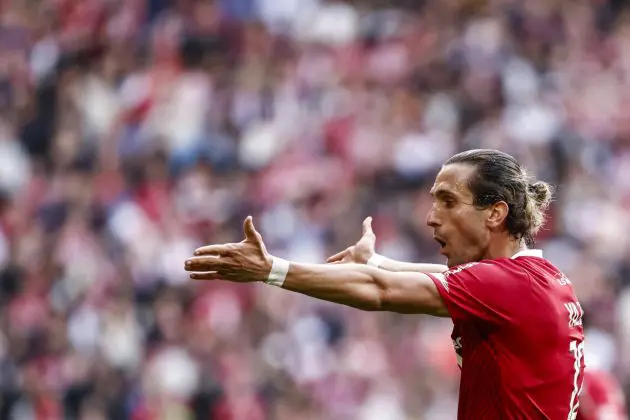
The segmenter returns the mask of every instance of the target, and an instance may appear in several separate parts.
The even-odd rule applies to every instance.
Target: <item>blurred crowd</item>
[[[630,389],[630,74],[630,16],[623,0],[171,0],[1,0],[0,13],[0,419],[214,419],[229,420],[288,419],[455,419],[459,374],[450,338],[451,321],[425,317],[361,312],[260,285],[190,282],[182,265],[197,245],[241,240],[243,218],[251,213],[272,254],[303,262],[318,262],[358,240],[363,217],[373,215],[379,253],[405,261],[441,262],[424,217],[432,202],[427,192],[442,161],[460,149],[495,147],[518,157],[531,173],[558,186],[546,229],[539,236],[538,245],[572,280],[587,316],[587,365],[612,372]]]

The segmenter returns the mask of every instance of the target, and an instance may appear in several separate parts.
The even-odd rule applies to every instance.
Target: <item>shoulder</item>
[[[453,267],[447,271],[443,273],[443,284],[448,288],[464,288],[470,292],[477,295],[481,293],[486,294],[497,294],[516,293],[530,287],[530,277],[526,271],[512,260],[508,259],[496,259],[494,260],[484,260],[477,262],[468,263]]]
[[[497,260],[485,260],[477,262],[464,264],[454,267],[443,273],[440,283],[436,282],[442,296],[448,307],[450,316],[455,320],[477,319],[497,324],[513,320],[516,309],[523,304],[523,299],[530,295],[531,288],[529,275],[509,261]]]
[[[518,277],[527,276],[527,272],[518,264],[514,260],[505,258],[500,259],[486,260],[468,263],[453,267],[443,273],[445,278],[461,276],[483,277],[490,279],[502,279],[508,277]]]

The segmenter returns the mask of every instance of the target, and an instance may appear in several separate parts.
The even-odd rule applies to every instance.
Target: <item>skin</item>
[[[375,253],[376,236],[371,226],[372,218],[368,216],[363,223],[363,234],[359,241],[354,245],[328,258],[327,262],[331,264],[349,263],[366,264]],[[442,273],[448,270],[447,266],[440,264],[412,263],[398,261],[384,257],[384,260],[380,263],[379,268],[389,271],[396,272]]]
[[[432,279],[424,273],[434,272],[433,277],[443,277],[444,266],[428,264],[413,264],[388,260],[386,270],[365,265],[365,261],[374,253],[375,238],[369,217],[364,223],[362,238],[353,246],[329,258],[329,264],[303,264],[291,262],[288,273],[282,287],[309,296],[366,310],[373,310],[448,316],[448,311]],[[437,176],[431,192],[435,202],[427,217],[427,225],[433,229],[434,237],[446,244],[440,251],[447,259],[448,267],[484,259],[509,258],[523,248],[521,241],[514,239],[505,229],[505,220],[508,213],[508,205],[502,201],[482,210],[472,205],[474,197],[468,187],[468,180],[476,168],[465,164],[453,164],[444,166]],[[190,278],[198,280],[224,280],[238,282],[253,282],[266,280],[272,268],[273,258],[267,251],[261,235],[255,229],[252,218],[248,216],[244,223],[245,239],[238,243],[205,246],[195,250],[195,256],[186,260],[185,269],[191,273]]]
[[[524,247],[521,241],[514,238],[505,230],[505,222],[509,209],[507,203],[501,201],[484,209],[478,209],[473,205],[474,197],[468,186],[468,180],[474,173],[476,167],[466,164],[452,164],[444,167],[439,173],[431,190],[431,194],[434,198],[434,203],[427,216],[427,225],[433,229],[435,238],[446,243],[440,252],[447,257],[447,265],[451,267],[465,263],[512,256]]]

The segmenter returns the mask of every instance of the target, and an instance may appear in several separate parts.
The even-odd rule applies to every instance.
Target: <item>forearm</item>
[[[411,263],[399,261],[391,259],[385,257],[383,261],[379,264],[379,268],[389,271],[394,272],[410,272],[433,273],[442,273],[448,270],[448,266],[439,264],[419,263]]]
[[[386,288],[386,280],[382,277],[385,272],[374,267],[358,264],[342,264],[334,265],[312,264],[303,264],[291,262],[290,268],[282,288],[307,295],[316,298],[365,310],[383,310],[382,293]]]
[[[368,311],[388,311],[402,313],[429,314],[439,316],[448,316],[448,312],[434,282],[426,274],[415,272],[392,272],[361,264],[306,264],[290,263],[288,272],[282,284],[283,288],[304,294],[316,298],[349,306]]]

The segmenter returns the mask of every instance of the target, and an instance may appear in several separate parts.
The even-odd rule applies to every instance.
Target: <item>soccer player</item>
[[[550,188],[545,182],[530,180],[513,156],[494,150],[471,150],[452,156],[442,167],[431,190],[434,201],[426,220],[447,261],[447,266],[398,262],[373,254],[373,236],[368,218],[364,225],[364,235],[356,245],[332,257],[329,264],[304,264],[287,261],[269,254],[250,217],[244,221],[245,238],[242,242],[201,247],[184,263],[192,279],[244,282],[258,281],[310,296],[370,311],[390,311],[409,314],[424,314],[452,318],[454,325],[452,337],[461,369],[458,419],[576,419],[584,369],[582,311],[568,278],[544,258],[540,250],[530,249],[534,236],[543,223],[545,210],[551,198]]]

